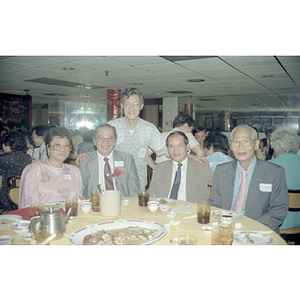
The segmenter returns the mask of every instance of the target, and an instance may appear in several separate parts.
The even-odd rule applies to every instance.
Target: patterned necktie
[[[233,211],[241,212],[244,204],[245,198],[246,187],[247,181],[247,172],[248,171],[244,170],[242,172],[242,181],[237,194],[235,202],[233,209]]]
[[[181,175],[181,169],[182,163],[179,163],[178,166],[178,170],[176,172],[174,181],[171,192],[170,197],[170,198],[175,199],[177,199],[178,195],[179,185],[180,187]]]
[[[105,163],[104,170],[105,186],[106,190],[114,190],[113,180],[110,166],[108,162],[109,159],[106,156],[104,159]]]

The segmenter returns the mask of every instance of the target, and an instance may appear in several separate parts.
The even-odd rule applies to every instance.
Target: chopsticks
[[[183,217],[183,219],[191,219],[197,217],[197,215],[190,215],[192,216]]]

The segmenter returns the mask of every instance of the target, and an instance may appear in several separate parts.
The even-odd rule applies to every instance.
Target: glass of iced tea
[[[206,202],[201,202],[203,203],[198,203],[197,210],[197,219],[198,223],[202,224],[206,224],[210,222],[211,206],[210,204]]]
[[[140,191],[139,189],[138,198],[138,202],[139,206],[143,207],[147,207],[147,205],[149,201],[149,191],[146,189],[141,189]]]
[[[40,216],[42,211],[44,210],[44,204],[42,203],[36,202],[34,202],[30,204],[30,215],[31,217]]]
[[[100,195],[99,190],[95,188],[96,189],[90,189],[89,192],[89,200],[92,204],[92,208],[93,212],[100,212]]]
[[[76,217],[78,214],[78,199],[75,197],[70,197],[65,199],[65,211],[67,212],[70,207],[71,209],[70,217]]]

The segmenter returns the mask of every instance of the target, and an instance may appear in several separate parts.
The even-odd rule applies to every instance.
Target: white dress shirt
[[[184,161],[180,162],[182,163],[181,170],[181,179],[179,188],[178,193],[177,199],[179,200],[186,201],[186,180],[187,168],[188,156]],[[178,169],[178,163],[174,161],[173,160],[172,175],[171,184],[169,194],[168,198],[170,196],[173,185],[175,177],[175,175]]]
[[[105,186],[104,169],[105,163],[104,159],[105,157],[103,156],[97,151],[98,159],[99,177],[98,183],[102,185],[101,186],[104,190],[106,189]],[[109,160],[108,162],[110,166],[112,174],[113,174],[114,170],[113,157],[113,150],[108,157],[107,155],[107,157]],[[115,178],[113,177],[114,190],[115,188],[116,190],[115,182]]]

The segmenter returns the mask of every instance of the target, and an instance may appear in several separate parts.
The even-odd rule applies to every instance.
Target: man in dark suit
[[[255,155],[255,151],[259,146],[259,142],[256,131],[252,128],[246,125],[239,125],[231,131],[230,147],[234,154],[237,161],[225,163],[217,166],[214,175],[210,197],[208,201],[214,206],[228,210],[232,210],[240,212],[248,217],[258,221],[267,226],[279,234],[279,227],[282,223],[288,211],[289,201],[284,168],[259,159]]]
[[[81,172],[83,184],[83,197],[88,198],[88,190],[96,187],[100,183],[104,190],[112,189],[120,191],[122,196],[133,197],[137,197],[140,186],[135,163],[132,155],[120,151],[114,150],[117,138],[117,135],[115,127],[108,124],[103,124],[96,127],[93,138],[93,142],[97,148],[97,151],[88,156],[81,164],[79,168]]]
[[[180,131],[174,131],[166,138],[166,143],[171,160],[166,161],[156,165],[154,171],[149,190],[151,196],[154,196],[166,198],[170,198],[199,203],[199,202],[203,202],[208,199],[208,185],[211,185],[213,174],[212,170],[204,164],[202,164],[188,157],[189,144],[188,139],[184,132]]]

